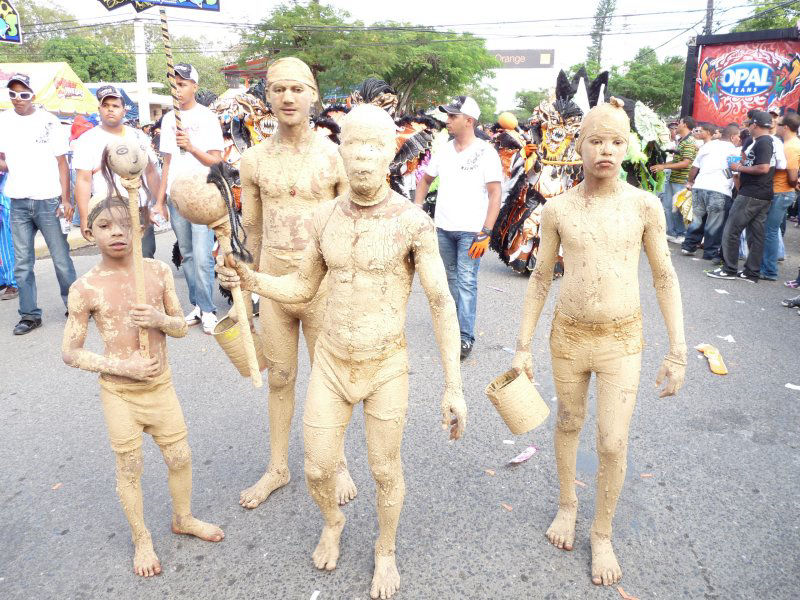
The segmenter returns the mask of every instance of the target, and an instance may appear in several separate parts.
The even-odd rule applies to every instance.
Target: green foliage
[[[612,17],[615,10],[616,0],[598,0],[591,36],[592,43],[587,49],[587,63],[593,63],[602,64],[602,50],[603,38],[611,23]]]
[[[595,79],[600,74],[601,70],[600,62],[592,61],[587,61],[573,65],[567,70],[567,75],[570,80],[582,67],[584,67],[590,80]],[[613,72],[618,67],[612,67],[611,71]]]
[[[54,38],[44,41],[41,50],[44,62],[67,62],[72,68],[80,79],[85,82],[108,81],[128,81],[135,78],[135,72],[134,63],[129,55],[121,53],[113,48],[97,40],[82,36],[75,35],[63,38]]]
[[[623,69],[612,69],[608,88],[612,93],[643,102],[660,115],[665,117],[676,114],[680,106],[685,65],[685,59],[677,56],[669,57],[660,63],[656,54],[648,47],[639,50],[633,60],[625,62]]]
[[[548,98],[549,92],[547,89],[543,88],[538,90],[521,90],[515,93],[515,99],[518,109],[514,112],[518,119],[527,120],[531,115],[534,109],[544,100]]]
[[[226,63],[216,55],[207,55],[202,53],[203,48],[212,45],[206,39],[181,36],[172,39],[174,63],[184,62],[192,64],[198,71],[200,88],[209,90],[217,94],[221,94],[228,88],[225,78],[220,70]],[[148,56],[147,60],[148,74],[149,81],[164,83],[167,87],[160,93],[169,94],[166,59],[159,38],[159,42]]]
[[[731,31],[739,32],[793,27],[800,16],[800,7],[795,3],[784,6],[780,6],[786,4],[785,0],[749,0],[753,8],[752,14],[754,17],[740,23]]]
[[[500,65],[486,50],[483,41],[470,35],[405,29],[409,24],[387,22],[375,25],[380,28],[365,29],[363,22],[351,19],[350,14],[329,5],[313,2],[307,5],[296,1],[277,6],[269,17],[256,26],[253,32],[243,38],[244,48],[239,62],[259,57],[271,60],[285,56],[296,56],[307,63],[316,77],[322,95],[346,96],[367,77],[377,77],[385,80],[397,90],[400,100],[400,112],[411,111],[446,101],[471,85],[477,85],[483,78],[493,76],[491,69]]]
[[[479,122],[484,123],[492,123],[496,122],[497,112],[496,102],[495,98],[496,90],[493,86],[485,86],[477,84],[473,84],[463,89],[462,94],[472,97],[476,102],[481,110]]]

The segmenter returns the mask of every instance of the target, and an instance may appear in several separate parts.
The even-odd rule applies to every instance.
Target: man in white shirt
[[[712,124],[702,124],[701,129],[703,142],[692,164],[686,187],[692,191],[692,200],[693,222],[689,225],[680,253],[689,256],[694,255],[703,238],[703,259],[715,261],[721,257],[721,243],[725,217],[725,209],[726,201],[730,201],[734,185],[733,174],[729,168],[729,159],[738,160],[739,150],[732,142],[732,137],[738,134],[738,126],[728,125],[722,130],[720,139],[712,139],[715,128]]]
[[[474,331],[477,300],[477,275],[481,257],[488,246],[492,230],[500,208],[502,173],[501,161],[496,151],[488,142],[476,138],[474,130],[481,111],[473,98],[459,95],[451,104],[438,107],[448,115],[447,129],[454,138],[433,155],[416,190],[415,203],[421,208],[433,178],[439,177],[435,216],[439,249],[447,274],[449,287],[456,304],[461,334],[461,360],[466,359],[474,344]]]
[[[150,195],[155,197],[160,188],[160,178],[156,167],[157,159],[148,138],[141,131],[122,124],[125,114],[125,108],[121,93],[118,89],[110,85],[99,87],[96,95],[99,102],[99,112],[101,124],[91,129],[79,137],[75,144],[72,165],[76,171],[75,192],[76,205],[80,216],[81,232],[88,239],[87,221],[89,200],[93,196],[106,196],[109,191],[105,177],[101,170],[101,162],[104,151],[108,144],[120,138],[135,139],[148,155],[149,161],[144,173],[144,184],[140,190],[140,207],[148,207]],[[152,224],[148,224],[142,238],[142,253],[145,258],[153,258],[155,253],[155,237]],[[128,192],[121,184],[119,177],[113,174],[117,192],[122,198],[127,200]]]
[[[4,192],[10,199],[11,208],[12,238],[16,262],[14,274],[19,286],[19,310],[20,320],[13,330],[14,335],[23,335],[42,325],[42,311],[37,305],[37,294],[34,270],[35,258],[35,233],[40,230],[49,250],[65,306],[70,285],[75,281],[76,276],[66,237],[61,228],[59,217],[62,213],[67,222],[72,219],[73,209],[70,199],[70,184],[69,169],[66,156],[69,150],[64,128],[53,114],[33,106],[34,95],[28,75],[16,73],[7,81],[8,92],[13,108],[0,114],[0,170],[9,172]]]
[[[181,132],[176,130],[174,111],[166,114],[162,120],[159,149],[163,156],[162,183],[153,212],[171,220],[183,260],[181,264],[189,290],[189,299],[194,309],[185,317],[190,326],[201,322],[204,333],[211,334],[217,322],[216,308],[213,302],[214,263],[212,255],[213,235],[207,226],[193,224],[182,217],[172,203],[166,204],[169,190],[176,178],[190,174],[205,178],[211,165],[220,161],[224,144],[221,127],[217,116],[208,108],[199,104],[195,100],[199,77],[195,67],[185,63],[175,65],[175,80],[182,124]]]

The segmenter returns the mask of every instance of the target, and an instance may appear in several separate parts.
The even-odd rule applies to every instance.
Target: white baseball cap
[[[179,63],[174,66],[176,75],[186,80],[190,80],[199,85],[199,75],[195,67],[187,63]]]
[[[440,105],[439,109],[448,114],[462,114],[474,118],[476,121],[479,120],[481,111],[476,101],[471,97],[462,95],[457,97],[448,105]]]

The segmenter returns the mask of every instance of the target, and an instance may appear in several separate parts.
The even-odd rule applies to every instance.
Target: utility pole
[[[140,126],[151,123],[150,115],[149,92],[147,68],[147,60],[145,38],[144,22],[141,16],[137,14],[134,20],[134,42],[136,73],[137,90],[139,114],[139,122]]]
[[[712,33],[713,18],[714,6],[714,0],[707,0],[707,4],[706,21],[704,31],[704,35],[711,35]]]

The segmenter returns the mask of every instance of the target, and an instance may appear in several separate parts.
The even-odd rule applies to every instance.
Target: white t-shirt
[[[773,145],[773,151],[774,165],[777,170],[785,170],[787,167],[787,160],[783,144],[783,141],[780,137],[772,135]]]
[[[460,152],[456,151],[454,141],[450,141],[432,156],[430,163],[425,168],[425,172],[432,177],[439,176],[439,184],[436,201],[435,222],[436,227],[449,231],[479,232],[484,225],[488,208],[488,194],[486,185],[491,182],[502,182],[503,177],[501,161],[495,149],[486,141],[476,138],[469,146]]]
[[[691,166],[700,169],[694,181],[693,189],[700,189],[718,192],[731,197],[734,184],[734,180],[725,174],[729,166],[727,157],[736,157],[740,156],[740,151],[731,141],[717,140],[711,140],[703,145],[699,150]]]
[[[106,181],[100,169],[100,165],[103,152],[108,144],[120,138],[135,138],[147,154],[152,165],[157,164],[157,158],[152,148],[149,138],[141,131],[128,126],[123,126],[123,135],[119,136],[106,130],[101,126],[96,126],[81,135],[75,142],[72,163],[72,167],[77,170],[87,170],[92,172],[91,196],[99,195],[106,196],[108,192]],[[128,199],[127,191],[121,184],[120,178],[114,174],[114,179],[118,192],[124,200]],[[143,186],[140,190],[140,206],[147,206],[148,199]],[[150,190],[154,197],[158,190]]]
[[[216,150],[221,152],[224,147],[224,143],[221,126],[217,116],[208,108],[197,103],[193,108],[186,110],[181,110],[182,129],[188,136],[192,144],[204,152]],[[168,173],[168,194],[175,179],[180,176],[193,174],[206,175],[209,170],[189,152],[181,153],[176,141],[176,132],[174,111],[169,111],[162,120],[160,143],[160,153],[172,155]]]
[[[11,198],[49,199],[60,197],[62,192],[57,157],[65,155],[69,152],[68,136],[57,118],[49,112],[37,109],[30,115],[20,116],[12,108],[0,113],[0,152],[4,152],[9,171],[4,193]]]

